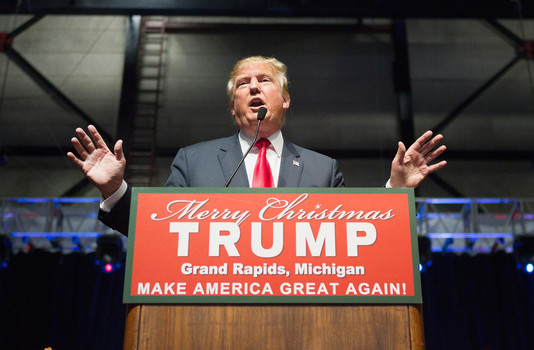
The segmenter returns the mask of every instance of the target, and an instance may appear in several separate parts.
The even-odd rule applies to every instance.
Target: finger
[[[73,137],[71,140],[71,142],[75,149],[78,154],[82,159],[83,160],[87,159],[88,155],[89,155],[87,151],[83,146],[78,139],[78,138]]]
[[[81,169],[83,168],[83,162],[75,156],[72,152],[68,152],[67,155],[68,159],[77,167]]]
[[[78,137],[85,147],[89,153],[93,152],[95,149],[95,147],[92,140],[85,132],[82,128],[77,128],[76,131]]]
[[[441,162],[434,164],[428,167],[428,173],[430,174],[436,171],[441,169],[447,165],[447,162],[445,161],[441,161]]]
[[[409,150],[420,152],[421,148],[430,140],[433,134],[432,131],[428,130],[421,136],[410,146]]]
[[[445,152],[447,148],[446,147],[444,144],[437,149],[430,153],[425,156],[425,159],[426,163],[430,163],[431,162]]]
[[[95,142],[97,148],[102,148],[108,150],[109,150],[108,146],[107,145],[98,131],[93,125],[89,125],[88,128],[88,129],[92,136]]]
[[[433,148],[443,140],[443,135],[439,134],[438,134],[429,141],[422,146],[420,150],[420,153],[424,155],[432,151]]]

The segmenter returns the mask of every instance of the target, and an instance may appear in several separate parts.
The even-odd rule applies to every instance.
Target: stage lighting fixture
[[[522,269],[528,273],[534,273],[534,236],[521,236],[514,239],[514,255],[518,268]]]
[[[101,267],[104,272],[109,274],[115,271],[115,269],[120,268],[124,259],[124,257],[122,241],[119,235],[103,235],[97,238],[97,248],[95,254],[95,264]]]
[[[9,239],[5,235],[1,235],[0,238],[0,270],[7,267],[8,266],[11,254],[11,243]]]
[[[426,269],[432,265],[431,246],[431,239],[425,236],[419,236],[418,238],[419,256],[419,269],[421,273],[425,271],[426,271]]]

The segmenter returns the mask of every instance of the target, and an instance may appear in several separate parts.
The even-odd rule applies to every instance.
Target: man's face
[[[254,135],[257,123],[257,114],[260,107],[265,107],[268,111],[265,118],[260,126],[259,137],[267,137],[271,135],[282,127],[285,110],[289,109],[290,101],[289,97],[283,97],[280,85],[273,71],[269,65],[261,63],[250,63],[245,65],[239,70],[234,83],[234,100],[231,106],[231,111],[235,121],[239,128],[244,132],[250,135]]]

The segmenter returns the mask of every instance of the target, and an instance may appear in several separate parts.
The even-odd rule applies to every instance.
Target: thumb
[[[398,147],[397,152],[394,158],[394,162],[401,163],[405,155],[406,151],[406,148],[402,141],[399,141],[398,143]]]
[[[121,140],[119,140],[115,143],[114,148],[114,152],[117,160],[121,161],[124,159],[124,155],[122,147],[123,143],[123,141]]]

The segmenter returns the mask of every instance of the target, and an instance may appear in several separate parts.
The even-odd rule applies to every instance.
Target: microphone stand
[[[252,148],[255,144],[257,140],[258,135],[261,122],[265,117],[267,110],[265,107],[261,107],[258,111],[257,117],[258,121],[254,137],[252,143],[244,155],[231,176],[226,183],[224,187],[227,188],[236,174],[238,170],[244,161],[246,157]]]

